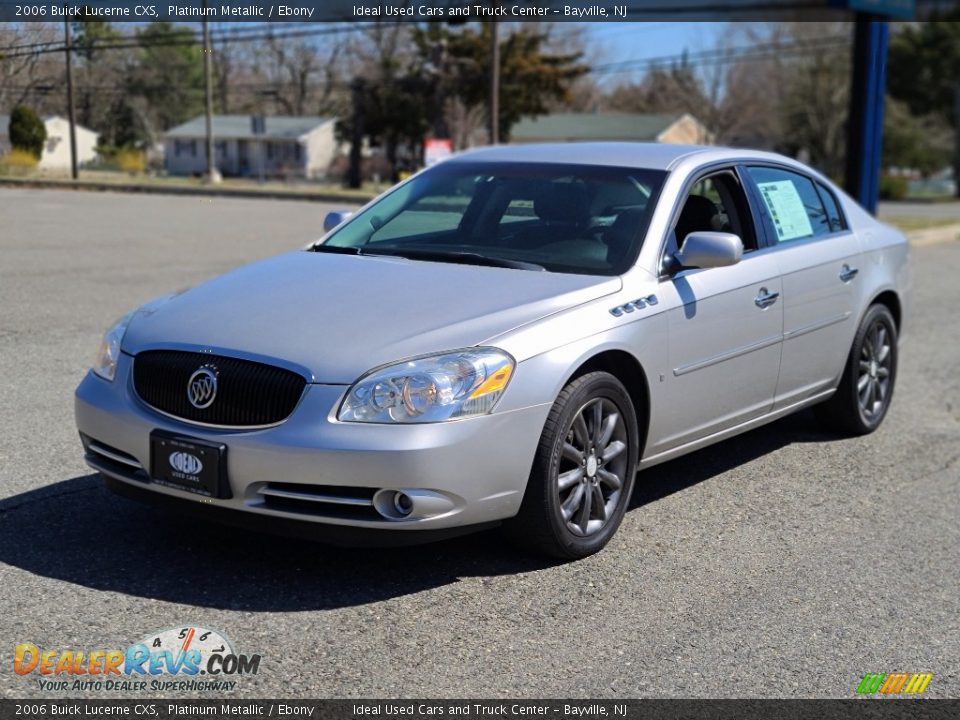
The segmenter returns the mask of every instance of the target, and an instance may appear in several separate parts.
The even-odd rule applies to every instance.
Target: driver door
[[[699,179],[686,196],[674,224],[674,237],[666,248],[669,258],[688,233],[695,231],[734,232],[745,244],[741,261],[729,267],[664,269],[659,290],[660,301],[665,304],[668,318],[669,366],[661,376],[669,410],[656,420],[656,427],[651,427],[647,455],[655,455],[718,433],[763,415],[771,410],[779,372],[783,325],[782,287],[778,265],[771,253],[759,250],[755,223],[738,172],[731,167]]]

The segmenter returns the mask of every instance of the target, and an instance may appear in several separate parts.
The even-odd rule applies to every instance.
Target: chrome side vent
[[[658,298],[654,295],[648,295],[648,296],[640,298],[610,309],[610,313],[616,317],[619,317],[626,313],[631,313],[635,310],[658,304]]]
[[[130,454],[82,434],[81,438],[85,451],[85,462],[94,469],[109,476],[145,482],[150,480],[147,472],[136,458]]]
[[[374,507],[373,496],[377,492],[377,488],[369,488],[272,482],[267,482],[256,489],[251,503],[268,509],[314,516],[336,517],[347,519],[363,519],[376,520],[381,519]]]

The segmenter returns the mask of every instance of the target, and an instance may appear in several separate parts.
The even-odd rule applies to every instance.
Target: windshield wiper
[[[545,271],[544,267],[534,263],[464,251],[449,251],[436,249],[400,248],[377,248],[374,254],[404,257],[408,259],[447,262],[472,265],[539,271]]]
[[[310,251],[317,252],[340,254],[359,255],[364,254],[359,247],[352,247],[336,246],[324,244],[318,244],[311,246]]]

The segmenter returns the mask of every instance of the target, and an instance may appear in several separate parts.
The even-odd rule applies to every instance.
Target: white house
[[[69,120],[59,116],[48,116],[43,119],[47,134],[47,138],[39,164],[40,168],[46,170],[69,170],[71,165],[71,157],[69,127]],[[96,160],[97,133],[80,125],[76,125],[77,158],[79,166]],[[0,115],[0,154],[7,152],[11,146],[8,134],[10,115]]]
[[[266,176],[288,176],[312,178],[325,175],[338,152],[338,145],[335,135],[336,118],[312,117],[265,116],[264,132],[258,135],[253,132],[253,121],[250,115],[214,115],[212,124],[216,166],[222,175],[243,176],[257,176],[262,168]],[[206,125],[204,116],[199,116],[166,132],[164,143],[165,167],[170,174],[204,174],[207,168],[206,151]]]

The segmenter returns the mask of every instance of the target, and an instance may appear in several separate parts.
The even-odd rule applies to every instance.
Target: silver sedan
[[[852,436],[876,430],[889,408],[896,380],[898,347],[910,308],[909,248],[903,235],[873,218],[822,175],[790,159],[769,153],[702,147],[634,144],[496,146],[460,154],[398,185],[353,215],[330,214],[327,234],[314,245],[234,270],[199,286],[152,301],[130,313],[105,334],[95,365],[76,391],[76,418],[87,460],[118,493],[230,523],[341,542],[399,543],[440,537],[498,524],[520,544],[556,556],[575,559],[598,551],[612,538],[624,514],[639,471],[811,406],[829,427]]]

